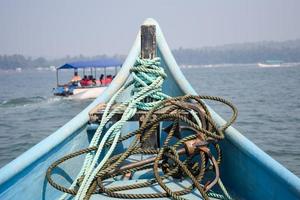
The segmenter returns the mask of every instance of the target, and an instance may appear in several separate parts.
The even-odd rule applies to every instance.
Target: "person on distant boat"
[[[103,83],[104,73],[103,75],[102,73],[99,79],[101,86]]]
[[[87,86],[88,85],[87,81],[88,82],[87,76],[85,74],[84,77],[80,82],[81,86]]]
[[[108,75],[107,78],[107,84],[110,84],[112,82],[113,78],[113,76],[112,75]]]
[[[70,82],[72,83],[76,83],[80,81],[81,81],[81,77],[78,75],[78,71],[74,71],[74,75],[71,80]]]
[[[93,85],[97,85],[96,79],[94,78],[92,79]]]
[[[87,81],[87,86],[89,86],[93,85],[93,76],[91,75],[89,75]]]
[[[111,83],[113,78],[112,79],[112,75],[107,75],[106,78],[103,79],[102,82],[103,85],[107,85]]]

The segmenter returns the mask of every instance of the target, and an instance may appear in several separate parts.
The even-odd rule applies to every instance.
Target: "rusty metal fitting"
[[[206,146],[208,144],[207,141],[204,141],[198,138],[195,139],[186,141],[185,143],[184,141],[184,147],[186,151],[186,152],[188,155],[192,155],[196,153],[197,152],[199,151],[197,149],[203,146]]]

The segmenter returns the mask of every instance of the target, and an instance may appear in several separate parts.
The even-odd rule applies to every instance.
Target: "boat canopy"
[[[93,67],[96,68],[101,68],[115,66],[121,66],[122,64],[122,62],[116,59],[109,58],[111,59],[92,60],[86,61],[79,61],[67,63],[63,65],[62,66],[57,68],[57,70],[62,69],[70,69],[87,68]]]

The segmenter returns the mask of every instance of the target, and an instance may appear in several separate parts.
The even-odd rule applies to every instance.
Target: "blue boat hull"
[[[129,76],[129,69],[134,63],[140,52],[140,35],[138,34],[137,38],[131,50],[118,75],[104,93],[95,100],[85,109],[74,118],[58,130],[48,137],[8,164],[0,170],[0,199],[55,199],[60,197],[62,193],[51,186],[47,181],[45,176],[47,168],[55,161],[65,155],[81,149],[87,147],[92,136],[96,128],[88,124],[88,112],[99,103],[107,102],[112,96],[125,82]],[[285,168],[265,153],[235,129],[231,127],[226,130],[226,139],[220,143],[223,150],[223,159],[221,167],[221,177],[229,192],[238,199],[300,199],[300,179]],[[162,60],[162,64],[168,76],[163,87],[164,92],[172,96],[177,96],[187,94],[196,94],[194,90],[183,75],[175,61],[159,27],[154,20],[148,19],[144,24],[153,24],[157,25],[157,35],[158,53]],[[53,178],[60,184],[68,186],[76,176],[80,169],[84,156],[69,161],[53,172]],[[220,124],[224,123],[223,119],[210,108],[213,118]],[[127,126],[127,130],[136,128],[138,124],[133,124]],[[102,197],[95,195],[91,199],[102,199]],[[198,197],[194,196],[190,199]]]
[[[69,87],[59,86],[55,88],[54,87],[53,93],[54,95],[59,96],[68,96],[73,94],[73,90],[77,87],[71,87],[67,86]]]

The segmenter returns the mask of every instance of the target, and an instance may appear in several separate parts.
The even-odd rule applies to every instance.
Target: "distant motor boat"
[[[50,71],[56,71],[56,67],[54,66],[49,66]]]
[[[21,72],[22,70],[22,68],[16,68],[17,73],[18,72]]]
[[[260,67],[281,67],[283,62],[284,61],[278,60],[268,60],[268,61],[256,64]]]
[[[62,96],[71,97],[74,99],[92,99],[96,98],[103,93],[103,92],[112,81],[115,76],[117,72],[117,67],[122,65],[122,63],[115,59],[101,59],[103,60],[85,61],[80,61],[69,63],[67,63],[60,67],[56,68],[57,87],[53,89],[53,94],[56,96]],[[64,69],[74,69],[74,75],[71,81],[65,84],[59,84],[58,76],[59,70]],[[115,67],[115,74],[114,76],[106,74],[106,67]],[[104,68],[104,74],[101,74],[97,80],[96,68]],[[83,69],[83,79],[78,74],[78,69]],[[85,75],[85,70],[90,68],[90,75]]]

